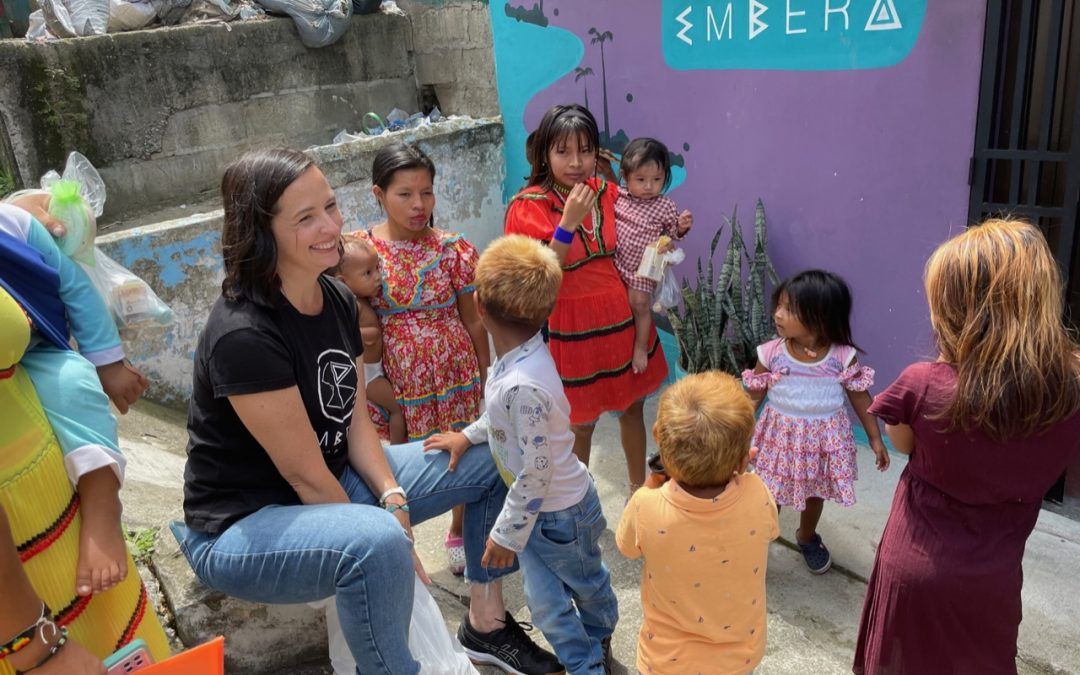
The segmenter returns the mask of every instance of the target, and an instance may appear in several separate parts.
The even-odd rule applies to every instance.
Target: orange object
[[[166,660],[139,671],[141,675],[224,675],[224,638],[220,636],[208,642],[178,654]]]

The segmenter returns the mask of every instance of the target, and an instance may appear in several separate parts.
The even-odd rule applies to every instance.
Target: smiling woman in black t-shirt
[[[414,570],[426,581],[426,575],[412,549],[411,520],[420,522],[465,502],[466,575],[472,584],[469,624],[489,630],[486,642],[524,654],[538,650],[503,607],[500,578],[514,569],[488,569],[479,565],[487,536],[507,492],[486,447],[471,448],[449,473],[447,452],[424,453],[420,443],[382,448],[366,409],[365,393],[357,378],[361,347],[355,298],[342,283],[322,273],[338,263],[342,220],[330,183],[308,157],[294,149],[251,151],[227,168],[222,183],[224,210],[222,244],[225,272],[222,294],[210,312],[195,355],[184,507],[187,527],[182,547],[198,577],[210,587],[246,600],[267,603],[309,602],[336,595],[340,622],[360,673],[415,673],[419,667],[407,649]],[[523,672],[558,672],[549,667]]]

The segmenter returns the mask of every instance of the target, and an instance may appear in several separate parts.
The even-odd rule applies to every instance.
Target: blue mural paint
[[[216,251],[215,247],[220,238],[220,232],[212,231],[202,234],[192,239],[162,244],[153,236],[130,237],[120,242],[117,251],[116,261],[130,269],[139,261],[152,260],[158,269],[157,278],[165,288],[172,288],[184,282],[187,276],[187,269],[196,266],[205,266],[208,260],[217,266],[221,265],[220,255]]]
[[[845,70],[878,68],[896,65],[908,56],[915,44],[926,12],[927,0],[709,0],[705,2],[686,0],[663,0],[661,22],[663,56],[668,66],[678,70],[712,69]]]
[[[507,15],[505,2],[489,2],[493,33],[497,86],[504,124],[504,152],[506,163],[506,174],[503,187],[503,196],[507,201],[522,187],[530,171],[525,154],[525,142],[529,132],[524,125],[525,107],[534,96],[571,71],[581,61],[585,49],[581,39],[569,31],[556,27],[543,27],[516,19]]]

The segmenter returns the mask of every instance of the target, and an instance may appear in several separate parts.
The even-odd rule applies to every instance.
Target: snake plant
[[[775,331],[766,291],[766,283],[777,284],[778,278],[767,252],[767,225],[763,203],[759,198],[755,207],[753,252],[748,249],[743,237],[736,208],[731,217],[719,226],[711,241],[707,260],[698,259],[695,284],[684,278],[682,286],[683,306],[668,310],[668,316],[681,352],[680,365],[688,374],[717,369],[735,374],[754,366],[757,346],[771,338]],[[726,226],[730,233],[717,276],[713,263]]]

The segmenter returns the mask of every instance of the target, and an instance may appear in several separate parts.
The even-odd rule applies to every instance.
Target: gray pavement
[[[849,509],[827,506],[819,530],[833,553],[835,569],[820,577],[809,574],[792,545],[797,516],[788,510],[781,514],[781,539],[771,546],[768,575],[768,646],[765,659],[756,672],[771,675],[811,673],[849,673],[865,589],[877,545],[904,459],[896,456],[888,473],[874,471],[871,452],[860,449],[859,504]],[[1018,668],[1021,673],[1080,673],[1080,602],[1080,578],[1075,574],[1080,557],[1080,524],[1044,510],[1028,545],[1024,563],[1024,619],[1020,632]],[[130,526],[164,528],[168,521],[180,517],[184,443],[183,416],[142,402],[130,414],[121,418],[121,442],[129,458],[128,479],[123,491],[125,520]],[[602,419],[594,436],[592,468],[610,526],[602,544],[620,603],[621,621],[612,643],[618,673],[635,672],[635,648],[641,617],[639,593],[640,562],[626,560],[615,550],[613,534],[626,496],[625,464],[614,418]],[[441,543],[450,519],[446,516],[417,527],[417,547],[434,582],[433,592],[452,631],[465,610],[466,584],[448,572]],[[518,574],[506,583],[505,596],[508,607],[520,621],[529,619]],[[650,424],[655,411],[655,400],[645,409]],[[330,672],[318,666],[304,673]],[[500,671],[486,668],[485,675]]]

